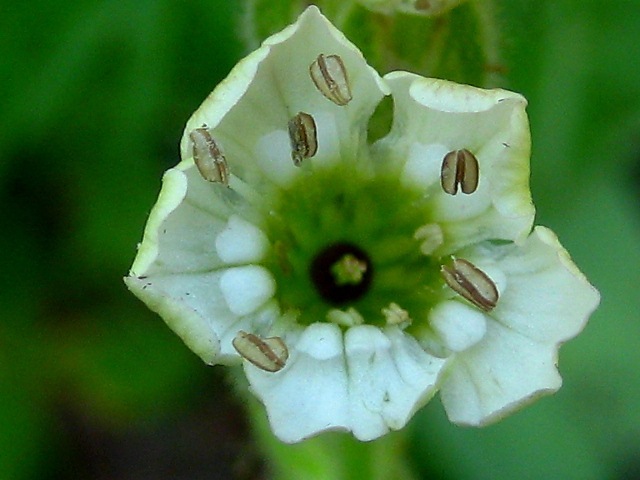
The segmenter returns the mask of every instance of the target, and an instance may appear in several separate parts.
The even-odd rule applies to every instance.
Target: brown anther
[[[340,56],[336,55],[328,55],[320,54],[314,62],[309,67],[310,76],[318,90],[328,99],[337,105],[342,106],[347,104],[351,101],[352,97],[346,69]]]
[[[477,158],[468,149],[462,149],[449,152],[444,156],[441,169],[441,185],[443,190],[450,195],[456,195],[459,187],[463,193],[468,194],[475,192],[478,186],[479,176],[479,166]]]
[[[229,169],[225,157],[221,152],[215,141],[211,136],[210,131],[205,127],[201,127],[190,132],[189,136],[193,144],[192,154],[197,168],[203,178],[208,181],[228,185],[229,179]]]
[[[270,372],[276,372],[282,369],[285,365],[288,358],[288,349],[280,337],[271,337],[263,339],[251,333],[240,331],[233,340],[232,345],[241,356],[260,369]]]
[[[312,157],[317,153],[317,131],[315,122],[312,116],[304,112],[300,112],[288,122],[288,128],[292,152],[291,154],[293,161],[296,166],[300,165],[304,159]]]
[[[441,266],[441,273],[447,284],[456,292],[479,308],[487,312],[491,311],[496,305],[499,298],[499,294],[495,283],[481,270],[468,261],[463,259],[454,259],[452,266]]]

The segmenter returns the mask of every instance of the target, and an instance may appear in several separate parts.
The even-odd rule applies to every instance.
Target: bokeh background
[[[156,316],[126,291],[121,279],[129,268],[147,216],[159,190],[162,171],[178,162],[178,144],[186,119],[245,52],[237,27],[244,2],[223,0],[32,0],[25,2],[0,1],[0,295],[0,479],[165,479],[268,478],[268,462],[262,457],[222,368],[205,367]],[[640,136],[640,1],[505,0],[497,2],[503,41],[504,85],[527,96],[533,137],[532,188],[538,212],[537,221],[554,229],[579,266],[602,293],[602,304],[583,333],[561,349],[560,368],[566,385],[558,392],[497,424],[480,430],[449,425],[437,399],[420,411],[410,425],[410,455],[423,479],[640,479]]]

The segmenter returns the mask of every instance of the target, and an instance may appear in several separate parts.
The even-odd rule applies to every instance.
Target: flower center
[[[321,251],[313,260],[310,267],[310,276],[315,287],[322,298],[330,304],[338,306],[354,302],[361,298],[369,289],[373,276],[373,271],[370,259],[364,251],[356,246],[348,243],[338,243],[329,246]]]
[[[440,261],[424,249],[432,237],[439,241],[436,233],[422,227],[431,223],[432,214],[422,193],[404,185],[397,174],[365,172],[358,170],[356,161],[344,161],[335,166],[319,168],[298,176],[289,186],[281,190],[268,207],[265,231],[273,246],[272,253],[265,263],[276,279],[277,289],[276,296],[283,312],[294,311],[300,324],[328,321],[343,324],[364,322],[384,327],[392,319],[410,318],[412,324],[426,324],[426,317],[430,309],[437,301],[443,282],[440,271]]]

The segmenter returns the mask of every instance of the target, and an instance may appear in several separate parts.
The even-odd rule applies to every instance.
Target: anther
[[[192,153],[196,167],[205,180],[216,183],[220,183],[226,186],[229,182],[229,169],[225,158],[209,131],[206,127],[201,127],[190,132],[189,136],[193,144],[193,148]]]
[[[420,246],[420,251],[425,255],[430,255],[444,243],[444,235],[441,227],[437,224],[427,224],[418,228],[414,233],[414,238],[417,240],[423,240]]]
[[[310,66],[309,70],[311,78],[319,91],[328,99],[337,105],[342,106],[347,104],[351,101],[352,97],[347,74],[344,64],[340,56],[336,55],[328,55],[320,54],[314,62]]]
[[[444,156],[441,169],[441,187],[447,194],[456,195],[459,186],[463,193],[470,194],[476,191],[479,179],[479,166],[477,158],[468,149],[462,149],[449,152]]]
[[[395,302],[391,302],[388,307],[382,308],[382,313],[386,319],[387,325],[394,325],[407,326],[411,323],[411,319],[407,311],[403,309]]]
[[[312,116],[304,112],[300,112],[288,122],[288,128],[292,152],[291,155],[295,165],[299,166],[304,159],[312,157],[317,153],[317,131],[315,122]]]
[[[477,307],[487,312],[491,311],[496,305],[499,298],[499,294],[495,283],[482,271],[468,261],[463,259],[454,259],[452,266],[441,266],[441,273],[447,284],[457,293]]]
[[[364,324],[364,319],[360,313],[353,307],[350,307],[345,310],[332,309],[327,313],[326,317],[329,322],[348,327]]]
[[[244,358],[260,369],[270,372],[276,372],[282,369],[285,365],[288,358],[288,349],[280,337],[271,337],[262,339],[253,334],[242,331],[239,331],[233,340],[232,344],[238,353]]]

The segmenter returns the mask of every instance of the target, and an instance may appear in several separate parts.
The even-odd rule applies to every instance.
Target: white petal
[[[289,357],[284,369],[276,373],[265,372],[245,361],[245,371],[253,391],[265,405],[272,429],[277,437],[288,443],[294,443],[327,430],[347,430],[350,423],[348,403],[347,375],[344,354],[342,334],[338,326],[326,323],[316,323],[305,328],[296,343],[291,342],[288,336],[283,339],[289,350]]]
[[[239,264],[257,262],[263,258],[269,246],[268,240],[264,233],[257,227],[236,215],[230,216],[226,225],[216,238],[215,243],[216,250],[221,260],[230,264]]]
[[[243,201],[229,189],[212,184],[202,179],[196,169],[191,168],[191,162],[185,162],[167,171],[163,179],[163,185],[157,203],[153,208],[146,226],[144,237],[129,275],[125,281],[130,290],[163,318],[168,325],[180,336],[187,345],[207,363],[227,363],[234,359],[221,351],[220,338],[238,319],[238,314],[231,311],[228,307],[219,285],[225,262],[217,255],[216,238],[223,230],[232,211],[237,210],[250,219],[252,214]]]
[[[224,364],[230,364],[239,363],[241,358],[232,344],[232,342],[239,331],[251,332],[261,337],[268,337],[272,326],[276,323],[280,315],[280,310],[276,299],[269,301],[260,308],[252,313],[233,320],[225,325],[227,328],[217,333],[220,339],[220,350],[217,363]]]
[[[437,222],[452,223],[473,219],[483,214],[491,208],[492,201],[488,188],[488,184],[483,177],[477,190],[471,195],[467,195],[460,193],[454,196],[447,194],[440,189],[440,172],[444,156],[454,149],[445,145],[439,144],[424,144],[416,141],[409,147],[409,156],[402,173],[402,179],[405,184],[412,185],[422,189],[434,186],[434,179],[436,186],[430,190],[435,192],[432,199],[436,212],[433,220]]]
[[[130,276],[125,278],[125,282],[131,291],[162,317],[172,330],[178,334],[187,345],[207,363],[227,364],[237,362],[239,357],[231,345],[231,341],[239,329],[259,333],[267,333],[279,314],[277,305],[270,301],[261,309],[256,308],[249,312],[234,312],[229,307],[221,285],[225,270],[218,270],[209,272],[162,275],[139,278]]]
[[[255,150],[260,153],[257,157],[257,165],[264,174],[275,184],[281,186],[286,186],[292,181],[299,172],[299,168],[291,160],[291,147],[288,132],[284,127],[282,129],[270,131],[257,139]]]
[[[142,300],[153,311],[159,314],[167,324],[185,343],[192,351],[202,358],[205,363],[212,364],[217,362],[220,349],[219,336],[215,326],[208,315],[209,312],[195,308],[186,295],[181,298],[173,295],[160,286],[156,285],[154,281],[144,278],[130,276],[125,278],[125,282],[130,291]]]
[[[443,158],[452,149],[446,145],[434,143],[428,144],[414,142],[409,147],[407,160],[404,166],[402,174],[402,181],[406,184],[422,188],[432,185],[435,181],[439,181],[440,174]]]
[[[395,107],[393,128],[390,133],[375,145],[375,154],[383,162],[402,165],[402,178],[405,184],[420,187],[433,203],[433,218],[428,219],[442,226],[447,240],[438,254],[448,254],[465,245],[489,238],[521,239],[530,231],[534,212],[528,187],[530,142],[528,123],[525,111],[526,101],[520,95],[502,90],[485,90],[436,79],[427,79],[404,72],[394,72],[384,77],[392,89]],[[480,178],[477,190],[468,196],[460,192],[454,196],[445,193],[440,186],[440,167],[445,153],[462,148],[471,150],[479,161]]]
[[[460,254],[474,262],[478,258],[490,258],[505,276],[507,284],[501,293],[497,306],[488,316],[486,336],[475,346],[456,355],[448,376],[442,387],[442,400],[450,419],[457,423],[476,425],[485,424],[497,419],[542,394],[553,392],[561,386],[561,379],[557,371],[557,352],[560,344],[581,331],[590,315],[599,303],[599,295],[575,266],[552,232],[538,226],[522,245],[486,245],[468,249]]]
[[[486,332],[486,323],[484,314],[477,309],[457,301],[447,301],[439,303],[430,313],[429,318],[430,325],[438,335],[446,348],[458,352],[465,350],[482,339]]]
[[[245,315],[251,313],[265,303],[268,299],[272,298],[275,292],[275,281],[269,272],[263,267],[255,265],[248,265],[246,266],[236,267],[225,269],[220,278],[220,289],[229,308],[235,315]]]
[[[599,303],[599,294],[572,262],[568,253],[561,245],[553,232],[543,227],[537,227],[522,245],[494,245],[488,244],[460,253],[506,286],[499,289],[501,293],[497,306],[491,313],[491,317],[510,328],[537,342],[561,343],[577,335],[584,327],[589,316]],[[498,268],[507,279],[500,280],[497,272]],[[491,261],[496,267],[489,267]]]
[[[413,337],[405,334],[397,327],[391,327],[384,331],[368,324],[351,328],[347,332],[345,338],[345,349],[347,358],[350,404],[351,429],[357,438],[365,441],[374,439],[384,434],[390,429],[400,429],[406,424],[416,410],[429,400],[435,392],[435,384],[444,361],[428,355],[422,350]]]
[[[319,139],[318,152],[310,161],[321,166],[341,158],[357,160],[366,155],[366,130],[368,119],[387,89],[383,81],[366,63],[359,50],[322,16],[318,9],[312,5],[299,17],[296,23],[267,39],[260,48],[241,61],[196,111],[187,124],[181,145],[182,159],[189,159],[192,155],[189,132],[206,124],[223,150],[231,172],[262,192],[266,188],[265,181],[273,177],[273,172],[284,171],[286,176],[300,175],[300,169],[293,169],[290,151],[282,152],[284,144],[280,141],[273,149],[263,140],[271,136],[281,139],[290,119],[301,111],[315,117]],[[309,67],[320,54],[340,56],[347,71],[353,98],[346,106],[338,106],[326,98],[316,87],[309,73]],[[265,155],[271,159],[266,165],[263,159]],[[256,166],[268,169],[262,172]]]
[[[130,272],[132,276],[162,275],[175,272],[181,273],[214,269],[224,264],[217,255],[213,242],[215,235],[223,228],[225,218],[229,211],[224,202],[215,202],[209,189],[210,185],[191,182],[181,165],[167,171],[163,178],[163,185],[158,200],[152,210],[145,228],[145,233],[136,258]]]
[[[494,322],[488,322],[486,336],[482,342],[455,357],[441,388],[441,399],[450,420],[455,423],[466,425],[484,425],[497,420],[523,405],[532,401],[541,395],[555,391],[561,386],[561,379],[555,368],[556,346],[538,344]]]

